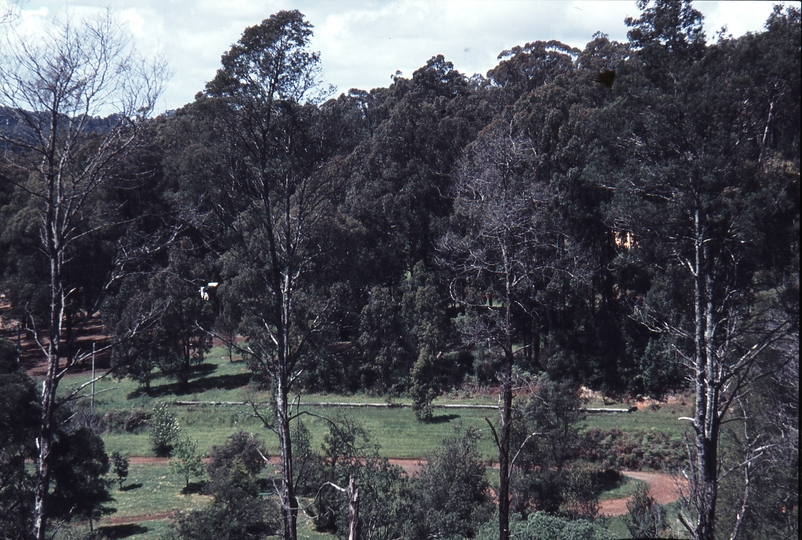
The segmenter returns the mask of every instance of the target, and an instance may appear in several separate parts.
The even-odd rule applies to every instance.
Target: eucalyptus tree
[[[335,297],[320,278],[327,261],[326,254],[339,187],[336,174],[326,164],[334,149],[317,125],[321,112],[314,102],[326,93],[319,83],[319,54],[308,50],[313,26],[297,11],[282,11],[245,30],[241,38],[222,58],[222,65],[194,106],[206,111],[218,134],[216,174],[208,180],[206,200],[222,228],[220,234],[226,244],[220,260],[221,283],[219,291],[223,303],[236,303],[240,323],[239,332],[248,339],[241,347],[252,368],[274,392],[272,417],[262,416],[267,426],[278,434],[282,482],[279,489],[284,538],[296,539],[298,506],[294,481],[291,424],[294,414],[289,394],[312,357],[316,338],[323,331]]]
[[[48,491],[50,486],[57,401],[55,392],[62,377],[89,355],[73,346],[71,328],[75,317],[93,314],[106,288],[100,283],[81,283],[85,258],[78,249],[109,230],[108,210],[102,199],[102,191],[118,177],[120,163],[140,146],[146,117],[151,113],[165,78],[165,66],[160,62],[146,63],[137,56],[122,28],[109,13],[95,18],[81,21],[53,20],[38,37],[20,34],[14,27],[8,30],[0,67],[0,105],[13,115],[13,129],[1,133],[0,141],[9,151],[4,154],[3,175],[12,181],[19,196],[26,200],[25,211],[17,215],[35,230],[36,253],[31,264],[45,279],[47,292],[41,303],[44,314],[29,310],[26,314],[27,330],[33,334],[37,348],[47,367],[41,395],[41,421],[38,448],[33,535],[40,540],[45,537]],[[114,267],[121,254],[112,252],[105,260],[107,270]],[[100,272],[101,280],[113,277],[114,272]],[[93,118],[108,114],[101,127]]]
[[[787,199],[788,192],[798,192],[798,120],[786,120],[782,131],[773,115],[782,92],[755,95],[754,72],[770,62],[798,63],[799,31],[785,31],[786,51],[755,48],[743,56],[732,54],[734,42],[706,47],[701,27],[702,17],[688,1],[640,2],[643,12],[639,19],[628,19],[633,58],[623,66],[617,98],[601,111],[610,159],[596,172],[603,184],[617,193],[609,208],[612,227],[634,234],[635,244],[621,256],[621,263],[634,262],[645,271],[645,287],[622,292],[632,301],[636,316],[648,330],[670,337],[673,357],[680,359],[696,398],[687,445],[690,465],[690,506],[679,517],[695,539],[713,539],[716,533],[718,488],[721,478],[720,435],[735,406],[752,390],[755,380],[790,361],[787,355],[775,353],[798,323],[793,309],[786,308],[790,291],[798,291],[798,264],[792,261],[800,207]],[[798,68],[778,79],[774,88],[798,87]],[[765,147],[764,130],[787,133],[784,141]],[[750,121],[744,110],[760,108],[761,125]],[[776,247],[770,257],[761,246],[767,241]]]
[[[440,241],[441,256],[452,272],[451,293],[453,300],[465,306],[467,311],[462,324],[466,339],[477,348],[486,350],[493,359],[500,385],[500,428],[492,430],[499,455],[500,481],[498,493],[499,511],[499,538],[509,538],[510,476],[510,454],[515,355],[513,347],[519,338],[521,322],[526,316],[527,302],[533,292],[533,277],[547,267],[547,258],[552,257],[551,242],[547,235],[549,213],[542,211],[550,199],[549,187],[538,175],[534,162],[536,142],[519,133],[516,122],[499,119],[483,131],[469,149],[459,167],[453,190],[455,213],[451,230]]]

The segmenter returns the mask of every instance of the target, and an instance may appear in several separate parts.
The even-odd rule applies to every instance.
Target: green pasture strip
[[[194,509],[202,507],[209,501],[210,497],[194,493],[186,495],[181,493],[185,485],[185,479],[181,476],[170,473],[168,464],[156,463],[158,464],[130,464],[128,476],[123,484],[123,491],[116,483],[112,488],[111,493],[115,500],[111,505],[118,511],[109,517],[120,518]],[[101,526],[109,521],[107,517],[100,521]]]
[[[226,347],[215,347],[190,380],[189,393],[178,393],[174,382],[158,372],[154,373],[150,395],[145,394],[136,382],[129,379],[118,380],[108,377],[95,383],[94,411],[97,416],[139,410],[150,411],[158,400],[171,404],[181,426],[182,435],[192,437],[203,454],[208,454],[214,445],[223,444],[228,437],[239,429],[261,435],[274,455],[277,451],[277,438],[255,418],[249,404],[175,406],[175,402],[243,402],[247,400],[269,403],[270,397],[267,391],[256,391],[249,387],[250,372],[243,361],[229,362]],[[421,458],[434,451],[445,437],[453,435],[457,425],[463,430],[473,426],[482,433],[479,449],[484,459],[496,461],[497,454],[485,416],[494,423],[498,423],[498,412],[492,409],[434,408],[434,422],[425,423],[417,421],[410,407],[386,407],[316,406],[310,404],[363,404],[368,402],[386,405],[410,405],[410,398],[389,398],[364,394],[349,395],[309,394],[300,397],[300,407],[296,407],[310,432],[313,449],[319,449],[329,425],[323,418],[333,419],[340,415],[356,420],[367,430],[373,442],[379,444],[381,456],[399,458]],[[579,428],[619,429],[630,432],[662,432],[679,441],[688,423],[677,418],[690,415],[691,405],[671,404],[630,413],[588,413]],[[103,435],[109,453],[116,451],[128,456],[153,456],[146,428],[135,433],[108,432]],[[463,391],[438,398],[433,405],[495,405],[496,401],[487,395],[476,395]],[[88,371],[67,376],[60,386],[59,395],[64,396],[91,378]],[[81,390],[82,397],[77,405],[85,410],[90,410],[90,386]],[[587,407],[626,408],[629,403],[587,403]],[[269,406],[265,405],[262,410],[266,417],[270,416]]]
[[[359,422],[368,432],[371,442],[380,445],[380,456],[396,458],[417,458],[424,457],[438,448],[444,438],[454,435],[457,428],[464,430],[472,426],[482,431],[479,449],[484,459],[497,460],[497,454],[484,415],[492,421],[497,421],[497,412],[490,410],[460,409],[436,409],[432,422],[425,423],[417,420],[410,408],[347,408],[313,407],[301,405],[298,411],[302,420],[310,433],[312,448],[318,451],[329,429],[330,422],[341,416]],[[195,440],[201,453],[208,454],[214,445],[222,445],[228,437],[240,429],[260,436],[265,442],[270,453],[274,455],[278,452],[278,442],[274,433],[263,426],[247,406],[217,407],[173,408],[181,428],[181,435],[190,437]],[[106,433],[102,435],[108,454],[117,451],[126,456],[154,456],[147,431],[143,429],[136,433]],[[269,408],[263,412],[269,417]]]
[[[603,430],[619,429],[626,432],[661,432],[667,434],[673,439],[681,440],[686,428],[690,428],[690,423],[686,420],[679,420],[679,418],[691,416],[692,410],[690,406],[676,405],[665,405],[657,409],[646,409],[630,413],[592,414],[587,414],[585,418],[580,424],[581,429],[597,428]]]
[[[456,428],[463,431],[469,427],[475,427],[482,431],[482,437],[479,443],[479,451],[485,459],[497,460],[497,455],[488,426],[483,417],[487,416],[492,420],[496,420],[497,413],[490,411],[468,409],[446,410],[438,409],[434,411],[433,421],[424,423],[417,420],[412,410],[408,408],[339,408],[304,406],[299,407],[300,417],[310,433],[313,449],[319,449],[324,437],[328,433],[330,422],[341,416],[358,422],[368,432],[371,442],[380,446],[380,455],[384,457],[399,458],[422,458],[435,451],[446,437],[454,436]],[[271,433],[269,438],[265,437],[269,451],[277,452],[277,440]]]

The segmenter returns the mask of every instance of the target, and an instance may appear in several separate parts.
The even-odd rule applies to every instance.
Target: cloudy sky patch
[[[22,6],[22,16],[14,23],[30,32],[42,31],[48,17],[68,11],[76,19],[109,7],[127,24],[140,52],[147,55],[161,54],[168,60],[173,75],[158,106],[159,111],[177,108],[191,101],[218,69],[221,55],[237,41],[246,27],[258,24],[273,13],[285,9],[299,9],[314,26],[313,49],[321,52],[323,80],[337,87],[337,94],[353,88],[368,89],[387,86],[397,70],[409,77],[432,56],[443,54],[460,72],[484,74],[496,65],[499,52],[537,40],[558,40],[581,49],[598,30],[615,40],[626,41],[625,17],[640,14],[634,1],[454,0],[399,0],[391,1],[343,0],[336,2],[325,0],[66,0],[17,0]],[[735,38],[749,31],[760,31],[772,9],[771,2],[694,2],[705,17],[705,30],[709,41],[724,24]]]

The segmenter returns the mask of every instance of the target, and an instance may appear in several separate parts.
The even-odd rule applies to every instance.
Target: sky
[[[35,31],[45,26],[49,18],[67,13],[78,19],[109,7],[127,25],[141,54],[148,55],[161,54],[168,62],[172,75],[157,106],[157,112],[178,108],[192,100],[214,76],[220,64],[220,58],[239,38],[246,27],[255,25],[279,10],[299,9],[314,27],[311,48],[321,52],[322,82],[336,86],[336,96],[352,88],[369,89],[388,86],[398,70],[407,78],[433,56],[443,54],[462,74],[484,74],[496,65],[499,53],[528,42],[555,39],[582,49],[598,30],[615,40],[626,41],[625,17],[640,15],[635,1],[494,0],[167,0],[11,0],[21,6],[16,24]],[[734,37],[762,30],[774,3],[766,1],[698,1],[693,4],[705,17],[704,24],[708,40],[715,40],[716,33],[724,26]],[[798,6],[801,2],[776,2]]]

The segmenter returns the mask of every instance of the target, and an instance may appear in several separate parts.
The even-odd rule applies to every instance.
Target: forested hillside
[[[674,391],[689,391],[695,401],[687,445],[691,503],[682,520],[693,538],[770,538],[797,503],[800,159],[800,10],[775,8],[762,33],[706,36],[691,2],[657,0],[627,22],[630,40],[622,44],[596,33],[582,51],[556,41],[533,41],[503,52],[487,75],[466,76],[443,56],[434,56],[409,77],[397,76],[389,87],[331,95],[319,77],[320,55],[309,48],[313,24],[297,11],[277,13],[245,31],[192,104],[153,118],[150,114],[164,76],[164,66],[113,62],[122,50],[97,36],[116,30],[110,22],[85,35],[73,27],[41,49],[19,48],[0,60],[0,289],[48,372],[38,397],[3,363],[0,380],[16,388],[14,398],[38,403],[30,432],[3,433],[3,468],[34,458],[38,472],[17,489],[32,493],[14,526],[44,538],[52,478],[51,446],[68,436],[60,430],[70,401],[55,397],[60,380],[71,370],[86,368],[91,352],[72,339],[96,312],[103,318],[109,365],[116,377],[132,377],[147,391],[157,368],[184,387],[216,337],[246,359],[255,382],[273,391],[271,427],[278,435],[282,472],[278,487],[284,538],[295,538],[298,504],[293,469],[293,395],[306,392],[411,396],[420,420],[430,419],[432,399],[467,383],[498,387],[500,416],[492,427],[500,466],[498,535],[509,539],[510,469],[521,434],[513,429],[517,389],[537,376],[574,389],[580,384],[609,395],[662,397]],[[122,108],[100,118],[109,103]]]

